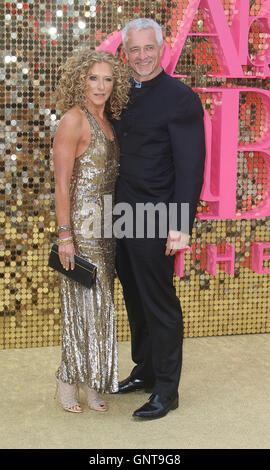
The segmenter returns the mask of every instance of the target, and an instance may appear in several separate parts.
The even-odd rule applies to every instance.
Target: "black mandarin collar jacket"
[[[174,202],[178,203],[177,229],[181,230],[181,203],[189,203],[189,233],[191,233],[197,206],[203,182],[205,153],[205,144],[203,110],[199,96],[191,88],[162,71],[159,75],[148,81],[142,82],[141,88],[136,88],[133,81],[130,94],[130,100],[128,105],[121,115],[121,120],[112,120],[118,140],[120,149],[120,171],[116,186],[116,202],[127,202],[133,205],[137,202],[167,203]]]

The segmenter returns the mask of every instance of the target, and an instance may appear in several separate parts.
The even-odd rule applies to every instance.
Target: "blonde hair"
[[[56,89],[56,96],[57,108],[64,113],[75,105],[83,105],[85,100],[85,90],[87,77],[91,69],[95,64],[104,62],[110,64],[112,67],[114,83],[112,92],[106,104],[105,110],[110,112],[115,119],[119,119],[123,108],[127,105],[129,98],[129,90],[130,86],[128,69],[124,67],[119,59],[111,53],[106,51],[86,50],[82,50],[68,59],[64,65],[60,67],[61,76]]]

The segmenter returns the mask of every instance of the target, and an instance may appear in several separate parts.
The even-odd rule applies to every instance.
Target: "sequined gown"
[[[119,159],[119,151],[116,139],[111,141],[105,135],[91,114],[83,108],[91,127],[91,144],[81,156],[75,159],[73,177],[70,188],[71,224],[75,252],[97,266],[97,276],[95,285],[90,289],[70,280],[66,276],[59,274],[62,323],[62,357],[60,366],[56,373],[56,377],[69,384],[82,382],[99,392],[107,392],[112,393],[118,391],[118,371],[116,329],[114,311],[113,299],[115,244],[113,238],[104,237],[104,195],[112,197],[112,208],[115,182],[118,173]],[[89,206],[93,203],[99,207],[101,218],[101,236],[89,238],[94,227],[89,220],[94,216]],[[105,223],[111,221],[111,213],[106,213]]]

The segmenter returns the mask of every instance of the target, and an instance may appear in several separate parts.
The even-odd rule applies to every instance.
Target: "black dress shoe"
[[[172,398],[164,399],[158,394],[152,394],[150,397],[148,402],[138,409],[133,413],[133,417],[147,420],[160,418],[166,415],[170,410],[175,410],[178,406],[178,393]]]
[[[129,375],[129,377],[122,381],[118,384],[119,387],[117,392],[115,393],[126,393],[143,390],[146,386],[144,380],[136,378],[131,378]]]

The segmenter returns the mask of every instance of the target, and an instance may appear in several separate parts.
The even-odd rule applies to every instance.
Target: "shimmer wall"
[[[175,267],[175,285],[184,310],[184,335],[190,337],[270,332],[270,294],[269,238],[270,230],[270,116],[269,65],[270,59],[270,2],[261,0],[154,0],[65,0],[33,0],[9,2],[0,0],[1,44],[0,80],[1,128],[1,155],[0,178],[1,203],[0,280],[0,348],[15,348],[59,345],[61,328],[57,276],[47,265],[49,250],[56,237],[52,151],[52,141],[59,117],[53,96],[59,66],[79,47],[106,48],[124,56],[118,36],[124,24],[135,17],[151,17],[162,25],[166,44],[163,65],[166,71],[184,81],[199,93],[206,111],[207,153],[206,178],[198,209],[198,217],[193,231],[190,250],[178,254]],[[129,330],[120,283],[115,279],[115,297],[119,341],[129,339]]]

